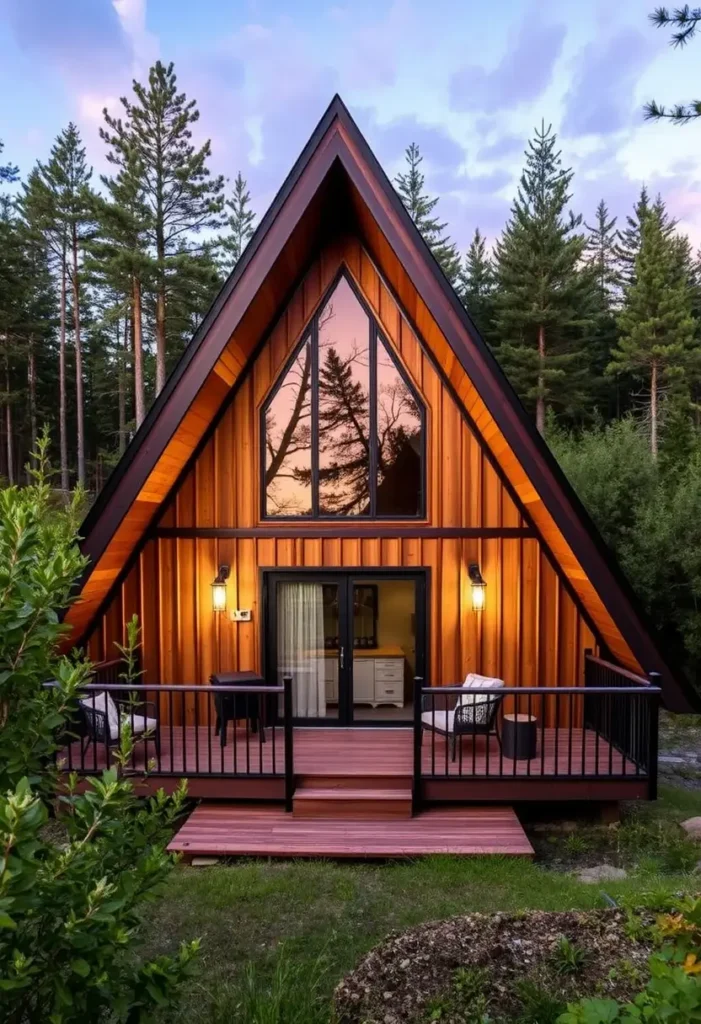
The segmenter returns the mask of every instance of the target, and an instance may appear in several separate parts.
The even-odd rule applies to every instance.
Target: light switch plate
[[[230,615],[231,621],[236,622],[247,622],[251,621],[251,609],[232,609]]]

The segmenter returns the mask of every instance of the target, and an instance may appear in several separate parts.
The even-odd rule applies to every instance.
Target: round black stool
[[[517,714],[504,714],[502,721],[502,744],[504,756],[514,760],[530,760],[536,756],[537,748],[537,717],[524,714]]]

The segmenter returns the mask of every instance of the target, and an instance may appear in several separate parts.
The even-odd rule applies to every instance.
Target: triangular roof
[[[365,245],[424,342],[437,357],[445,377],[491,451],[546,550],[565,575],[573,595],[605,647],[628,669],[661,674],[665,705],[674,710],[689,710],[696,702],[693,691],[672,673],[657,647],[632,592],[589,517],[414,224],[341,99],[335,96],[271,205],[242,256],[86,518],[82,528],[82,550],[90,558],[78,602],[69,609],[65,620],[72,625],[71,646],[84,640],[122,578],[172,490],[207,435],[222,406],[290,296],[320,244],[343,226],[350,215]]]

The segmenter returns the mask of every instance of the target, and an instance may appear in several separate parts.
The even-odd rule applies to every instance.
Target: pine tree
[[[67,310],[66,284],[70,285],[75,357],[75,388],[77,443],[77,475],[79,484],[85,484],[85,448],[82,339],[81,334],[81,306],[83,298],[82,266],[85,250],[94,232],[94,195],[90,186],[92,171],[87,164],[79,133],[75,125],[71,123],[57,138],[46,165],[39,163],[30,176],[25,192],[23,203],[27,218],[44,237],[59,266],[61,300],[60,305],[60,381],[61,479],[64,490],[68,487],[65,369],[65,345]]]
[[[486,249],[486,240],[477,227],[467,252],[459,279],[459,290],[462,301],[480,333],[488,340],[493,329],[495,294],[495,276],[493,263]]]
[[[676,30],[672,33],[671,43],[676,47],[682,48],[695,37],[701,23],[701,7],[692,8],[687,4],[671,11],[664,7],[658,7],[650,16],[650,20],[659,28],[672,27]],[[648,102],[645,107],[645,116],[651,120],[669,119],[675,124],[686,124],[690,121],[701,118],[701,97],[688,103],[677,103],[669,110],[655,101]]]
[[[143,288],[151,267],[148,251],[148,232],[151,225],[151,212],[146,202],[143,169],[131,148],[126,143],[123,126],[105,111],[105,120],[110,130],[100,128],[100,137],[110,146],[106,158],[116,169],[115,176],[101,176],[109,199],[98,204],[98,214],[101,227],[100,238],[92,244],[90,266],[92,275],[113,291],[114,297],[122,296],[113,306],[117,321],[127,309],[132,352],[134,415],[137,430],[143,421],[146,409],[143,357]],[[120,445],[123,444],[125,426],[120,432]],[[121,374],[125,375],[127,365],[121,364]],[[127,401],[124,394],[119,400]]]
[[[224,267],[227,273],[233,270],[254,231],[255,214],[250,208],[250,193],[247,188],[247,183],[239,171],[234,182],[232,197],[226,201],[227,217],[225,225],[229,232],[221,239]]]
[[[620,304],[620,292],[617,247],[618,233],[616,229],[617,217],[611,216],[603,198],[597,206],[595,224],[584,224],[589,234],[586,241],[585,259],[595,279],[595,316],[594,329],[588,349],[588,360],[590,369],[599,393],[596,397],[604,403],[605,409],[611,405],[615,409],[619,407],[618,384],[612,393],[610,377],[607,381],[604,374],[617,338],[616,309]]]
[[[591,269],[581,265],[587,240],[578,229],[582,218],[565,215],[573,175],[570,169],[563,169],[560,152],[555,149],[556,135],[543,124],[529,143],[524,170],[508,224],[496,248],[497,291],[496,322],[502,364],[524,400],[535,408],[537,429],[544,433],[547,405],[557,405],[571,415],[577,414],[586,401],[587,371],[580,354],[591,333],[595,318],[595,283]]]
[[[167,67],[159,61],[150,68],[148,86],[133,81],[134,100],[120,99],[126,116],[124,122],[105,113],[105,119],[110,131],[110,144],[125,155],[129,154],[140,174],[144,202],[148,210],[148,231],[152,260],[151,272],[155,291],[156,373],[156,394],[162,389],[166,379],[167,317],[168,299],[175,280],[188,270],[188,261],[198,256],[204,247],[195,247],[190,240],[193,234],[221,227],[223,206],[223,176],[211,177],[207,164],[211,154],[210,141],[196,149],[192,142],[192,126],[200,119],[196,103],[177,91],[177,80],[172,62]]]
[[[8,164],[6,165],[0,165],[0,183],[12,183],[18,181],[19,171],[18,167]],[[4,144],[0,139],[0,154],[3,152]]]
[[[626,289],[624,303],[618,321],[620,335],[608,369],[609,374],[622,370],[645,382],[649,390],[650,445],[653,458],[657,457],[659,449],[659,427],[660,399],[666,384],[678,394],[688,389],[689,371],[698,357],[698,345],[693,341],[696,327],[691,311],[691,296],[688,282],[680,271],[678,254],[668,232],[663,209],[658,205],[646,213],[640,226],[640,249],[635,263],[633,279]]]
[[[400,198],[447,277],[452,284],[456,284],[460,271],[460,257],[456,245],[445,233],[447,224],[440,221],[432,214],[439,201],[438,197],[431,198],[424,191],[425,177],[420,167],[423,161],[418,145],[412,143],[405,151],[407,171],[396,176],[395,182]]]
[[[641,241],[641,226],[647,215],[652,210],[656,211],[667,237],[671,237],[677,222],[670,219],[659,194],[654,203],[650,202],[649,196],[646,186],[642,186],[639,198],[634,207],[633,214],[627,216],[625,228],[619,232],[615,252],[618,265],[619,285],[623,288],[631,284],[634,279],[636,261],[639,253]]]

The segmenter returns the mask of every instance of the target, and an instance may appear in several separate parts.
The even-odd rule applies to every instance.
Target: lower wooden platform
[[[354,820],[347,818],[299,818],[276,807],[202,803],[193,812],[169,845],[169,850],[183,854],[186,859],[196,856],[230,856],[380,858],[411,857],[431,854],[532,856],[534,852],[513,808],[507,806],[453,807],[429,809],[410,819],[397,818]]]

